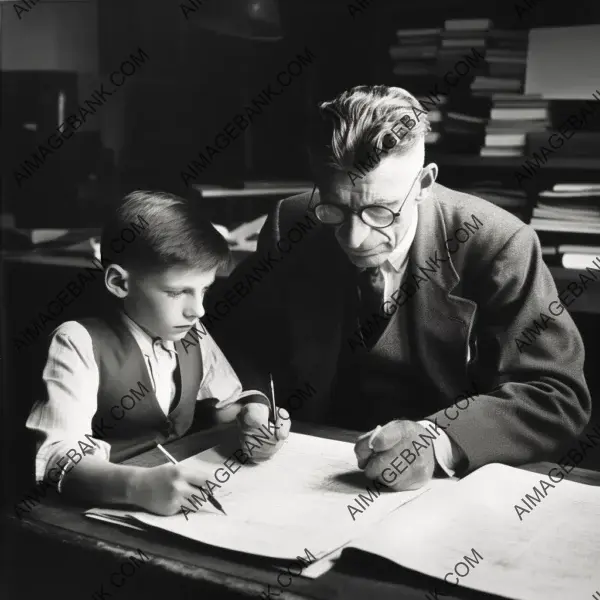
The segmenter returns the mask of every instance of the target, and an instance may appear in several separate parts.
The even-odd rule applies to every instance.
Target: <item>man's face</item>
[[[203,302],[206,291],[215,280],[216,268],[209,271],[201,269],[191,269],[184,267],[175,266],[151,274],[129,271],[127,279],[127,293],[124,299],[125,313],[139,325],[151,333],[166,340],[177,341],[183,338],[204,314]]]
[[[321,189],[321,201],[344,205],[356,210],[369,205],[383,205],[397,213],[405,200],[401,213],[390,226],[382,229],[375,229],[364,223],[357,214],[349,215],[346,221],[335,227],[335,235],[340,245],[352,263],[361,268],[378,266],[384,263],[405,236],[417,215],[418,202],[424,198],[424,193],[435,180],[437,173],[437,166],[432,164],[422,169],[423,153],[417,150],[401,156],[392,156],[382,159],[378,166],[360,179],[355,179],[353,185],[346,171],[335,172]]]

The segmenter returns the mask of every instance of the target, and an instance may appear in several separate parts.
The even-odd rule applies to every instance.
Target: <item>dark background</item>
[[[217,34],[200,27],[201,5],[185,19],[177,2],[162,0],[92,0],[88,2],[43,0],[17,18],[12,2],[0,2],[1,127],[0,136],[3,247],[26,249],[26,244],[11,229],[54,227],[100,227],[104,212],[123,194],[134,189],[163,189],[202,202],[199,194],[182,185],[180,173],[197,152],[213,142],[216,133],[248,104],[293,59],[310,47],[315,59],[229,147],[219,153],[195,182],[235,186],[246,180],[311,180],[305,147],[312,130],[312,111],[318,101],[327,100],[343,90],[359,84],[393,84],[413,91],[412,82],[393,75],[389,51],[398,28],[442,26],[446,19],[489,17],[497,28],[515,29],[600,23],[600,4],[596,0],[563,2],[542,1],[516,2],[372,0],[351,17],[348,3],[340,0],[279,0],[282,40],[258,41]],[[43,341],[16,355],[12,338],[74,277],[72,269],[3,261],[0,315],[2,387],[0,393],[4,501],[9,501],[31,464],[29,450],[20,443],[24,422],[35,396],[34,387],[45,354]],[[20,189],[14,184],[13,171],[57,125],[55,114],[44,99],[54,97],[59,89],[67,90],[67,114],[86,99],[132,53],[136,54],[140,47],[150,56],[113,96]],[[594,398],[600,393],[598,311],[589,299],[584,313],[575,304],[572,313],[586,344],[586,376]],[[513,167],[463,163],[459,168],[440,160],[439,182],[454,188],[489,174],[514,184]],[[222,199],[205,204],[211,218],[226,225],[238,224],[246,210],[238,201]],[[102,304],[102,287],[98,280],[62,316],[61,321],[85,316]],[[21,124],[33,121],[43,124],[37,132],[24,132]],[[581,466],[600,468],[600,456],[594,455]],[[582,174],[565,168],[564,179],[582,180]],[[446,148],[446,155],[461,154],[461,147]],[[224,0],[204,0],[205,10]],[[574,279],[574,274],[562,272],[563,284]],[[266,212],[274,199],[267,199],[259,212]],[[519,3],[525,13],[520,20],[515,8]],[[541,174],[534,185],[540,187],[546,174]],[[430,89],[436,79],[421,84]],[[46,336],[55,325],[46,327]]]
[[[317,101],[328,99],[346,88],[360,84],[389,84],[415,89],[411,78],[394,76],[388,49],[395,39],[395,30],[401,27],[441,26],[447,18],[490,17],[496,28],[518,29],[599,22],[600,7],[595,2],[538,2],[519,19],[513,3],[481,3],[469,1],[423,2],[406,4],[390,0],[375,0],[351,17],[348,3],[337,0],[282,0],[278,3],[282,37],[279,41],[257,41],[213,33],[199,26],[203,14],[216,0],[208,0],[185,18],[178,4],[172,1],[108,0],[83,2],[47,0],[32,7],[18,19],[11,3],[2,4],[2,187],[5,206],[17,217],[17,226],[32,227],[99,226],[107,203],[133,188],[160,188],[193,197],[195,193],[181,184],[180,172],[231,118],[308,45],[316,58],[240,137],[221,153],[195,182],[233,185],[245,179],[310,179],[305,145],[311,130],[310,114]],[[21,125],[48,108],[30,98],[41,98],[40,86],[50,94],[60,86],[67,91],[68,107],[81,103],[131,54],[141,47],[150,57],[57,153],[47,158],[44,166],[19,188],[14,184],[13,169],[31,154],[36,139],[42,142],[57,124],[45,114],[39,133],[24,138]],[[455,183],[450,169],[441,169],[440,183]]]

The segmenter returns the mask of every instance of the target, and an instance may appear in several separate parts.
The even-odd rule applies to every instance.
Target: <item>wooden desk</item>
[[[176,592],[178,599],[184,591],[191,591],[196,599],[241,598],[261,595],[270,583],[275,590],[277,571],[269,561],[216,548],[166,534],[154,533],[148,534],[87,519],[81,513],[83,507],[50,504],[37,506],[32,517],[19,521],[13,514],[3,515],[11,537],[11,556],[10,585],[26,585],[28,592],[22,595],[0,594],[3,598],[31,598],[31,586],[51,597],[53,591],[60,592],[62,600],[91,598],[94,593],[125,558],[137,553],[138,548],[152,558],[152,569],[141,571],[127,581],[126,591],[120,591],[120,598],[164,599],[166,594]],[[329,600],[335,598],[346,600],[362,600],[366,598],[381,600],[422,600],[432,587],[434,579],[397,567],[377,563],[367,570],[361,568],[357,575],[355,565],[343,564],[316,580],[295,578],[281,597],[288,598]],[[233,426],[220,426],[208,431],[195,434],[169,444],[169,450],[179,461],[215,444]],[[294,422],[293,430],[317,436],[348,441],[356,439],[356,432]],[[125,462],[132,465],[153,466],[164,463],[165,459],[159,451],[153,450]],[[575,468],[570,475],[571,480],[600,486],[600,473]],[[456,591],[457,595],[443,598],[493,598],[487,595],[463,588]],[[552,463],[537,463],[526,468],[544,474],[552,467]],[[24,560],[31,560],[37,549],[45,558],[38,557],[34,570]],[[24,538],[33,542],[19,550],[19,540]],[[211,596],[198,596],[200,592]]]

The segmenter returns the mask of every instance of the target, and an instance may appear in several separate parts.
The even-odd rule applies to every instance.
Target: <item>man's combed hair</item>
[[[317,125],[314,138],[310,146],[310,159],[313,170],[317,175],[324,169],[347,170],[358,160],[362,159],[375,148],[387,149],[387,155],[399,155],[407,152],[431,130],[426,112],[415,97],[402,88],[379,85],[377,86],[357,86],[342,93],[332,100],[319,103],[320,121]]]
[[[170,193],[149,191],[135,191],[125,196],[103,228],[101,242],[102,263],[112,262],[125,267],[135,267],[153,270],[175,266],[183,266],[208,270],[225,265],[230,257],[228,243],[203,214],[189,201]]]

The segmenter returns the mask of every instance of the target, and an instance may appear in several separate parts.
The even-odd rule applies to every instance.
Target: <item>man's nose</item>
[[[352,215],[344,225],[344,231],[343,231],[347,247],[354,249],[360,248],[371,232],[371,228],[363,222],[358,215]]]

